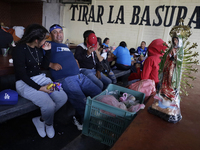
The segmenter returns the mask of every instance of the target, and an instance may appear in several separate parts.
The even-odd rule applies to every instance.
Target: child
[[[144,61],[148,56],[148,50],[147,52],[146,42],[144,41],[142,41],[140,46],[137,48],[137,52],[140,57],[139,56],[139,60],[144,62]]]
[[[142,70],[142,63],[139,58],[140,56],[134,48],[130,48],[129,52],[130,50],[131,60],[131,72],[135,73],[133,72],[137,73],[136,65],[138,65],[136,64],[140,65],[140,69]]]

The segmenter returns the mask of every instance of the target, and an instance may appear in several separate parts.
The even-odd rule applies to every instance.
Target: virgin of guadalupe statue
[[[192,54],[191,48],[196,48],[197,44],[195,42],[191,47],[187,48],[186,48],[189,43],[190,42],[186,42],[188,38],[191,34],[190,28],[188,26],[184,26],[183,24],[183,20],[180,21],[182,21],[182,25],[177,26],[173,27],[170,33],[170,35],[172,38],[172,42],[171,46],[166,52],[161,59],[161,63],[159,65],[159,75],[160,85],[158,90],[157,97],[151,107],[147,110],[151,113],[156,115],[169,122],[175,123],[181,120],[182,118],[180,110],[180,99],[181,101],[180,94],[181,90],[184,92],[187,92],[183,89],[181,89],[181,82],[183,81],[183,85],[185,88],[188,84],[191,87],[187,80],[182,79],[182,75],[184,77],[188,77],[193,79],[195,78],[189,75],[188,74],[192,71],[197,71],[197,69],[192,69],[192,66],[187,66],[187,64],[189,64],[193,63],[197,64],[198,60],[192,61],[194,57],[198,56],[198,53],[196,53]]]

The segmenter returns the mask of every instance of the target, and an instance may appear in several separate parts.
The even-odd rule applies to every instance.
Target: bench
[[[18,103],[15,105],[1,105],[0,108],[0,123],[4,122],[8,120],[19,116],[35,110],[39,108],[30,101],[20,96],[18,98]]]
[[[116,78],[121,77],[128,74],[130,75],[130,72],[132,71],[128,70],[124,71],[120,70],[113,70],[113,74],[114,73]]]
[[[15,105],[0,105],[0,123],[4,122],[11,119],[22,115],[33,111],[39,109],[39,108],[30,101],[20,96],[18,98],[18,103]],[[5,89],[10,89],[15,90],[15,76],[14,74],[10,74],[12,75],[0,76],[0,91],[1,91]],[[124,85],[127,84],[128,77],[130,73],[130,70],[125,71],[117,70],[113,70],[114,74],[115,74],[116,78],[121,78],[119,77],[123,78],[121,79]],[[75,110],[74,109],[69,102],[67,102],[63,109],[64,113],[63,113],[64,118],[69,118],[75,114]],[[43,71],[46,75],[50,77],[50,75],[49,71],[45,71],[47,70]]]
[[[0,123],[2,123],[13,118],[20,116],[38,109],[39,111],[39,107],[35,105],[29,100],[24,98],[19,95],[18,98],[18,103],[15,105],[0,105]],[[4,90],[5,89],[10,89],[15,90],[15,76],[13,73],[12,75],[2,76],[0,76],[0,91]],[[62,115],[62,117],[59,117],[66,121],[71,119],[75,114],[75,110],[71,105],[68,101],[58,112],[60,112],[54,115]],[[43,72],[47,74],[48,77],[49,73],[45,71]]]
[[[30,101],[20,96],[18,96],[18,103],[15,105],[0,105],[0,123],[4,122],[8,120],[21,115],[32,111],[38,109],[38,107],[36,106]],[[0,76],[0,86],[1,84],[0,91],[1,91],[5,89],[10,89],[15,90],[15,76],[14,74],[10,74],[12,75]]]
[[[115,75],[115,76],[117,79],[117,80],[122,82],[124,84],[120,85],[125,87],[126,85],[127,87],[128,82],[128,78],[131,72],[131,70],[125,70],[127,71],[120,70],[114,69],[116,70],[112,70]]]

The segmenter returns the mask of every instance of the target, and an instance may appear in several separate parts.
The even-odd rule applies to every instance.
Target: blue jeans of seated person
[[[108,76],[112,81],[113,84],[116,84],[117,82],[117,80],[113,71],[111,69],[108,75]]]
[[[103,90],[107,88],[108,85],[112,83],[112,80],[107,77],[101,72],[101,77],[99,80],[96,76],[96,69],[89,69],[81,68],[80,72],[86,76],[96,84],[99,88]]]
[[[68,96],[69,101],[73,106],[79,115],[80,115],[81,119],[80,121],[82,122],[84,118],[84,115],[86,103],[86,96],[90,96],[93,97],[101,93],[102,91],[100,88],[84,75],[82,74],[78,74],[80,75],[70,76],[65,78],[58,81],[62,84],[62,87],[67,94]]]

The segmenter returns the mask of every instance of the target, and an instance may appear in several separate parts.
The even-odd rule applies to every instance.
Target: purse
[[[103,69],[102,72],[105,74],[109,74],[110,70],[110,66],[108,60],[106,59],[107,60],[104,59],[100,62]]]

